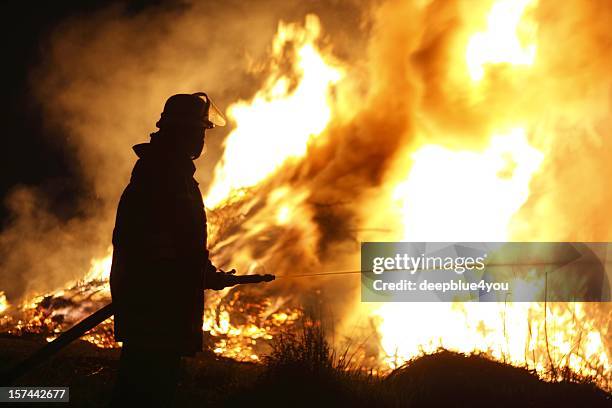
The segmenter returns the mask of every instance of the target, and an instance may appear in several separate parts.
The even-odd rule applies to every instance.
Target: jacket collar
[[[139,167],[144,171],[159,173],[174,173],[178,175],[182,175],[191,177],[194,175],[196,168],[192,160],[185,158],[175,156],[155,145],[151,143],[142,143],[132,147],[139,159],[134,169],[135,173]]]

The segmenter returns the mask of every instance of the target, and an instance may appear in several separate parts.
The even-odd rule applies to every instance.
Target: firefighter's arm
[[[223,271],[214,266],[206,255],[204,265],[204,275],[205,289],[221,290],[227,287],[234,286],[238,284],[269,282],[275,279],[275,276],[270,274],[262,275],[235,275],[236,271],[235,268],[228,272]]]

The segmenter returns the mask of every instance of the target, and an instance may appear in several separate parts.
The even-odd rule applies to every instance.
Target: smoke
[[[539,173],[532,182],[532,195],[517,217],[515,236],[523,240],[580,241],[610,241],[612,237],[612,218],[609,210],[612,206],[612,192],[608,187],[612,164],[609,159],[612,148],[612,73],[608,68],[612,63],[612,32],[607,28],[612,20],[612,7],[609,3],[572,0],[560,4],[549,1],[541,1],[536,14],[540,23],[539,39],[542,62],[532,82],[535,86],[525,89],[527,100],[531,101],[526,107],[538,124],[534,131],[534,141],[547,155]]]

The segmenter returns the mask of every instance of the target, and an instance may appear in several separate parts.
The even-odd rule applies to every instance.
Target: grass
[[[612,406],[612,396],[600,389],[588,378],[581,377],[569,371],[561,382],[543,382],[533,371],[494,361],[482,354],[465,355],[441,349],[434,353],[422,356],[409,362],[385,376],[372,375],[351,363],[349,348],[339,355],[331,349],[320,326],[316,324],[305,324],[300,333],[291,333],[277,339],[258,379],[247,388],[223,401],[227,406],[242,406],[249,402],[259,406],[277,406],[312,407],[328,406],[377,407],[532,407],[608,407]]]

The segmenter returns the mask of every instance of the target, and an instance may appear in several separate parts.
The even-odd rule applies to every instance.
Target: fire
[[[2,291],[0,291],[0,313],[2,313],[6,311],[9,307],[8,301],[7,301],[5,293]]]
[[[209,333],[208,342],[216,354],[240,360],[258,360],[260,353],[265,351],[265,344],[284,328],[289,327],[302,316],[299,309],[284,307],[269,298],[257,299],[252,301],[242,299],[239,293],[223,294],[207,302],[204,318],[203,330]],[[9,333],[17,335],[33,334],[44,335],[49,342],[55,339],[60,333],[111,301],[108,280],[110,274],[111,254],[93,260],[86,279],[68,284],[66,288],[50,293],[34,297],[19,307],[21,313],[15,318],[5,315],[0,322],[1,327]],[[113,339],[113,318],[109,318],[81,338],[101,348],[114,348],[122,346]]]
[[[394,194],[399,201],[402,212],[405,241],[505,241],[509,239],[508,229],[512,216],[525,202],[529,194],[529,182],[544,158],[541,153],[530,145],[524,128],[516,128],[504,135],[494,135],[485,151],[454,151],[433,145],[423,146],[412,155],[413,163],[407,179],[396,187]],[[519,304],[515,306],[484,304],[408,304],[388,303],[373,312],[382,319],[379,328],[386,361],[393,368],[424,352],[430,352],[440,347],[462,352],[484,351],[500,359],[508,356],[514,365],[524,362],[529,307]],[[507,322],[512,322],[510,331],[503,330]],[[426,306],[428,313],[421,313]]]
[[[374,313],[383,320],[379,328],[383,336],[381,341],[386,353],[385,360],[390,367],[396,367],[424,352],[431,352],[440,347],[461,352],[484,352],[501,361],[534,369],[544,376],[549,374],[551,367],[568,367],[584,375],[610,374],[610,359],[604,348],[603,334],[594,324],[582,303],[554,308],[548,305],[550,314],[544,322],[544,304],[517,303],[512,304],[460,304],[427,304],[427,313],[421,313],[423,305],[386,304]],[[587,319],[586,325],[581,319]],[[547,347],[551,354],[547,355]],[[548,330],[543,326],[548,324]]]
[[[507,63],[513,65],[531,66],[535,62],[536,52],[535,35],[537,27],[533,19],[523,18],[529,9],[535,7],[537,1],[531,0],[503,0],[495,3],[487,17],[487,30],[473,35],[469,40],[466,55],[467,64],[470,76],[475,81],[479,81],[484,77],[486,64],[496,64]]]
[[[413,358],[441,347],[465,353],[484,352],[500,360],[534,369],[543,376],[554,379],[555,367],[570,367],[573,371],[589,376],[609,376],[612,371],[609,352],[603,341],[608,334],[606,328],[596,323],[600,317],[584,304],[554,304],[526,303],[491,304],[412,304],[388,303],[374,309],[372,313],[378,317],[383,359],[392,369]],[[487,148],[479,151],[456,151],[437,145],[423,145],[411,154],[412,164],[405,179],[396,186],[393,197],[398,200],[403,226],[403,241],[507,241],[512,239],[511,228],[514,217],[529,197],[531,180],[538,171],[545,157],[544,153],[530,144],[528,131],[534,124],[521,124],[504,133],[491,135]],[[534,21],[524,17],[535,4],[532,0],[495,2],[488,14],[488,31],[475,33],[469,39],[465,56],[470,77],[476,87],[483,78],[487,64],[507,63],[513,66],[531,67],[536,57],[535,31],[537,27]]]
[[[326,59],[317,49],[315,44],[321,32],[319,20],[313,15],[308,15],[304,27],[296,24],[281,23],[273,43],[271,59],[274,65],[266,83],[255,95],[251,101],[240,101],[228,107],[228,116],[237,124],[225,141],[224,156],[215,171],[215,181],[206,197],[206,206],[214,207],[243,188],[253,186],[267,177],[288,160],[301,158],[305,155],[309,144],[314,138],[319,137],[331,118],[330,90],[343,76],[342,69]],[[292,46],[295,54],[291,72],[285,72],[280,64],[287,46]]]
[[[244,306],[239,305],[240,297],[239,293],[234,293],[228,302],[214,308],[207,308],[205,312],[203,330],[214,338],[213,352],[220,355],[241,360],[259,360],[259,350],[265,351],[263,346],[277,334],[281,329],[289,327],[301,317],[301,311],[297,309],[287,309],[269,313],[269,310],[273,307],[271,299],[259,299]],[[232,313],[238,313],[233,319]],[[239,323],[232,322],[235,318]]]
[[[453,151],[437,145],[425,145],[412,154],[413,164],[407,178],[396,187],[394,195],[400,203],[405,233],[401,240],[410,241],[508,241],[508,226],[514,213],[524,204],[529,194],[529,181],[543,159],[542,153],[530,146],[524,128],[515,128],[506,134],[493,136],[488,147],[483,152],[469,151]]]
[[[84,278],[84,281],[108,281],[110,277],[110,273],[112,261],[112,246],[108,246],[107,252],[105,256],[100,258],[95,258],[91,261],[91,265],[89,270],[87,274]]]
[[[209,218],[209,239],[215,263],[237,267],[242,274],[267,265],[271,274],[288,275],[297,268],[304,274],[329,270],[350,270],[338,261],[317,258],[326,246],[324,228],[333,239],[344,232],[346,241],[359,241],[350,233],[363,227],[371,240],[439,241],[503,241],[519,239],[514,233],[519,222],[538,224],[540,220],[517,217],[530,198],[534,180],[550,177],[545,173],[552,137],[536,137],[550,131],[521,99],[487,104],[480,100],[498,92],[515,99],[518,93],[504,81],[509,80],[519,88],[539,89],[536,81],[523,81],[525,72],[533,73],[545,59],[536,41],[539,28],[534,11],[539,4],[534,0],[501,0],[492,2],[484,29],[475,16],[462,21],[469,33],[458,43],[436,36],[436,29],[422,35],[427,46],[417,57],[402,55],[401,74],[391,76],[392,61],[371,63],[371,78],[398,80],[414,74],[405,62],[417,65],[435,48],[450,45],[448,66],[426,65],[420,74],[434,76],[442,95],[432,92],[433,103],[460,105],[460,113],[448,120],[447,112],[419,101],[421,89],[432,85],[423,83],[409,89],[419,96],[401,95],[404,99],[382,106],[389,95],[375,95],[394,85],[361,87],[362,73],[355,80],[347,66],[334,58],[330,49],[321,47],[322,28],[317,16],[307,15],[304,24],[281,22],[271,46],[269,74],[252,99],[235,102],[227,110],[233,128],[225,141],[223,157],[215,169],[214,179],[205,197]],[[442,347],[466,353],[482,352],[505,362],[534,369],[546,377],[554,367],[569,367],[582,375],[611,375],[608,318],[596,305],[521,303],[493,304],[359,304],[357,314],[370,320],[380,344],[373,340],[376,373],[394,368],[415,357]],[[282,288],[270,285],[263,289],[227,290],[207,294],[203,329],[208,335],[208,344],[215,354],[242,360],[258,361],[267,341],[302,318],[304,305],[296,287]],[[110,300],[108,285],[111,250],[94,259],[85,278],[58,291],[33,298],[19,308],[24,314],[8,323],[0,320],[13,333],[43,333],[50,338]],[[344,193],[340,203],[314,200],[316,189],[322,186],[311,181],[327,170],[318,160],[320,142],[336,143],[356,154],[351,163],[323,181]],[[369,137],[384,143],[400,141],[393,153],[396,165],[386,174],[355,175],[368,161],[387,160],[380,151],[358,153],[359,143]],[[354,207],[368,207],[357,193],[364,178],[375,179],[368,188],[393,192],[381,198],[381,206],[364,210],[381,223],[368,230],[367,220],[352,221]],[[84,338],[101,347],[114,347],[111,319]],[[338,229],[328,212],[316,213],[316,207],[346,207],[350,226]],[[352,123],[339,106],[354,106],[357,118],[363,109],[376,120]],[[404,36],[380,35],[372,41],[397,41],[384,47],[401,54]],[[456,143],[473,129],[480,143]],[[361,99],[341,100],[363,88],[371,90]],[[461,76],[459,85],[442,74],[443,69]],[[9,310],[5,296],[0,291],[0,313]],[[359,301],[353,292],[343,294],[347,303]],[[479,103],[465,107],[460,97],[467,88],[467,101]],[[503,64],[503,79],[491,74]],[[372,99],[380,109],[365,109]],[[437,126],[436,120],[458,122]],[[323,156],[327,164],[337,152]],[[343,253],[337,256],[343,261],[350,256]],[[395,126],[404,120],[412,126]],[[548,82],[541,95],[553,87]],[[361,138],[348,138],[356,132]]]

